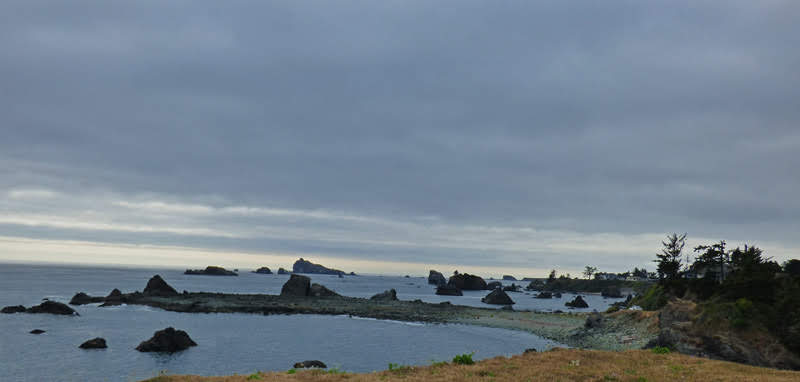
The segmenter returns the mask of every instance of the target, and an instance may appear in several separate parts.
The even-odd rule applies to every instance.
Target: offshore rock
[[[226,270],[225,268],[217,266],[208,266],[202,270],[193,270],[187,269],[183,274],[190,275],[201,275],[222,276],[239,276],[236,272]]]
[[[270,268],[266,267],[261,267],[259,268],[252,273],[265,274],[272,274]]]
[[[452,285],[461,290],[487,290],[487,284],[481,277],[464,273],[462,274],[455,274],[451,276],[448,282],[448,285]]]
[[[448,282],[447,281],[443,274],[439,272],[434,270],[430,270],[429,273],[428,280],[428,284],[437,285],[437,286],[446,284]]]
[[[296,274],[292,274],[287,282],[282,287],[280,295],[286,297],[286,296],[299,297],[304,297],[309,296],[310,292],[310,279],[309,277]]]
[[[319,264],[313,263],[302,258],[299,258],[293,265],[293,273],[318,274],[323,274],[340,275],[346,273],[340,270],[328,268]]]
[[[463,295],[462,291],[458,288],[454,286],[448,284],[446,285],[442,285],[437,287],[435,294],[439,295],[462,296]]]
[[[325,365],[322,361],[316,360],[308,360],[300,362],[294,364],[293,367],[296,368],[327,368],[326,363]]]
[[[45,301],[41,304],[30,308],[25,311],[27,313],[34,313],[38,314],[41,313],[63,315],[79,315],[77,312],[65,304],[53,301]]]
[[[571,301],[565,303],[565,306],[573,308],[588,308],[589,306],[583,298],[580,295],[575,297],[576,298]]]
[[[488,304],[501,305],[510,305],[514,304],[513,300],[501,289],[495,289],[487,295],[481,299],[481,301]]]
[[[143,292],[143,294],[147,296],[170,297],[177,296],[178,292],[164,281],[159,275],[154,275],[148,282]]]
[[[102,338],[98,337],[97,338],[91,339],[86,341],[79,346],[79,348],[84,349],[103,349],[107,348],[106,340]]]
[[[340,295],[333,291],[320,284],[312,283],[309,289],[309,296],[316,297],[336,297]]]
[[[148,340],[141,343],[135,349],[141,352],[167,352],[171,353],[184,350],[190,347],[198,345],[188,336],[188,334],[181,330],[176,330],[171,327],[169,327],[163,330],[155,332],[153,337]]]

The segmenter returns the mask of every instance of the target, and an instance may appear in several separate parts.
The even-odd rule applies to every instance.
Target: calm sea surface
[[[137,381],[163,372],[207,375],[248,374],[258,370],[287,370],[294,362],[310,359],[320,359],[329,366],[348,371],[360,372],[386,369],[389,363],[423,365],[435,361],[450,360],[455,355],[474,351],[476,359],[521,353],[526,348],[544,349],[558,344],[524,332],[471,326],[410,323],[332,316],[303,315],[203,314],[174,313],[141,306],[98,307],[94,304],[75,307],[81,317],[66,317],[44,314],[22,314],[0,315],[0,381]],[[259,293],[278,294],[288,276],[254,274],[244,271],[237,277],[187,276],[178,270],[148,270],[0,264],[0,307],[11,305],[36,305],[44,298],[67,303],[76,292],[82,291],[91,295],[104,296],[117,287],[125,293],[143,289],[148,279],[158,273],[177,290],[237,293]],[[340,278],[326,275],[310,275],[312,280],[346,296],[365,297],[395,287],[401,300],[448,301],[460,305],[487,306],[479,301],[487,291],[467,292],[462,297],[438,296],[423,277],[360,276]],[[187,331],[199,346],[171,355],[141,353],[133,349],[141,342],[167,326]],[[540,300],[524,293],[509,293],[517,304],[513,308],[546,311],[565,308],[563,304],[575,296],[565,294],[562,299]],[[106,338],[109,348],[104,350],[82,350],[77,347],[84,341],[98,336]],[[585,297],[591,308],[604,311],[613,300],[590,295]],[[36,328],[48,331],[40,336],[27,333]]]

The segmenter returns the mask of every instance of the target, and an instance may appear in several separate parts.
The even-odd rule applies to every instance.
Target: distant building
[[[722,268],[718,265],[708,265],[695,262],[690,267],[688,271],[684,275],[685,278],[690,279],[700,279],[708,277],[713,277],[716,281],[721,282],[730,275],[733,269],[729,264],[723,264]]]

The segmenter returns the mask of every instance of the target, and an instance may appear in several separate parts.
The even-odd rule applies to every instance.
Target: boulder
[[[487,295],[480,300],[486,304],[503,305],[511,305],[515,303],[511,299],[503,290],[499,289],[495,289]]]
[[[92,297],[83,292],[79,292],[73,296],[69,303],[71,305],[83,305],[93,303],[103,302],[103,297]]]
[[[21,305],[16,305],[18,306],[7,306],[0,309],[0,313],[7,314],[19,313],[23,313],[27,310],[26,309],[25,307]]]
[[[168,297],[178,296],[178,292],[164,281],[159,275],[154,275],[148,282],[142,294],[149,296]]]
[[[602,315],[601,315],[597,312],[592,312],[592,313],[588,315],[584,325],[587,329],[600,328],[604,326],[604,321]]]
[[[437,287],[435,294],[439,295],[462,296],[463,295],[462,291],[458,288],[454,286],[447,284],[445,285],[441,285]]]
[[[448,284],[454,286],[459,289],[464,290],[487,290],[487,284],[481,277],[465,273],[463,274],[455,274],[448,279]]]
[[[543,291],[536,295],[535,298],[544,299],[551,299],[553,296],[551,292]]]
[[[44,301],[40,305],[32,307],[26,310],[27,313],[41,313],[63,315],[79,315],[77,312],[65,304],[53,301]]]
[[[167,352],[171,353],[183,350],[193,346],[197,346],[197,344],[189,337],[187,333],[181,330],[176,330],[172,327],[168,327],[163,330],[155,332],[152,338],[141,343],[135,349],[141,352]]]
[[[200,275],[223,276],[239,276],[236,272],[226,270],[225,268],[217,266],[207,266],[206,268],[201,270],[199,269],[193,270],[187,269],[183,274],[190,275]]]
[[[291,273],[287,271],[282,267],[278,269],[277,274],[282,275],[289,274]]]
[[[574,297],[576,298],[571,301],[565,303],[565,306],[573,308],[588,308],[589,306],[582,297],[581,295]]]
[[[320,284],[312,283],[309,289],[309,296],[316,297],[336,297],[340,295],[333,291]]]
[[[428,284],[437,285],[437,286],[446,284],[448,282],[447,281],[443,274],[439,272],[434,270],[429,270]]]
[[[286,297],[304,297],[309,295],[310,289],[310,279],[309,277],[296,274],[292,274],[287,282],[283,286],[280,295]]]
[[[373,295],[370,299],[371,300],[388,301],[397,301],[396,289],[390,289],[378,294]]]
[[[615,285],[611,285],[606,287],[602,289],[601,294],[601,296],[605,297],[616,298],[622,298],[623,296],[619,287]]]
[[[316,274],[325,274],[338,275],[346,273],[340,270],[328,268],[319,264],[313,263],[302,258],[299,258],[293,265],[293,273]]]
[[[91,339],[86,341],[79,346],[79,348],[84,349],[103,349],[107,348],[106,340],[102,338],[98,337],[97,338]]]
[[[502,280],[507,281],[519,281],[516,278],[510,275],[503,275],[502,278]]]
[[[487,289],[489,290],[493,290],[499,288],[503,288],[503,286],[501,282],[497,281],[492,281],[487,284]]]
[[[294,368],[327,368],[327,366],[322,362],[318,360],[305,360],[307,361],[298,362],[293,365]]]
[[[254,271],[254,273],[263,274],[272,274],[270,268],[266,267],[261,267]]]

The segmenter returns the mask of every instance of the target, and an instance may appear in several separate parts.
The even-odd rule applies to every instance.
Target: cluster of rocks
[[[501,305],[510,305],[514,303],[505,292],[508,291],[517,291],[518,287],[515,285],[504,288],[501,282],[495,281],[488,283],[482,278],[478,276],[465,273],[454,272],[453,276],[446,280],[443,274],[434,270],[430,270],[428,278],[428,283],[437,286],[435,294],[439,295],[452,296],[463,296],[463,290],[492,290],[489,294],[482,299],[483,303]]]
[[[204,269],[194,269],[196,270],[187,269],[183,274],[190,275],[199,275],[222,276],[238,276],[237,272],[226,270],[225,268],[217,266],[208,266]]]
[[[21,313],[44,314],[50,314],[74,316],[80,316],[76,311],[65,304],[58,302],[46,300],[39,305],[27,308],[21,305],[13,306],[7,306],[1,309],[0,308],[0,313],[8,314]]]

